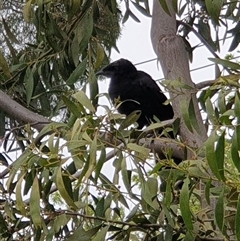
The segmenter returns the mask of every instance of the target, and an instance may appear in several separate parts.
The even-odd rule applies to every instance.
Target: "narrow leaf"
[[[109,226],[106,225],[106,226],[100,229],[96,236],[92,239],[90,240],[95,241],[105,241],[106,239],[106,235],[108,231],[109,227]]]
[[[148,17],[151,17],[150,13],[138,3],[137,3],[133,1],[131,1],[134,6],[144,15]]]
[[[231,153],[232,159],[235,166],[238,170],[239,172],[240,170],[240,158],[239,154],[240,146],[240,127],[238,124],[235,128],[235,130],[232,138]]]
[[[32,0],[28,0],[25,4],[23,8],[23,15],[24,19],[26,22],[30,22],[31,18],[31,6]]]
[[[192,132],[193,132],[192,126],[190,120],[189,115],[188,106],[187,102],[185,98],[183,98],[180,103],[180,107],[182,116],[185,124],[191,133]]]
[[[93,70],[94,69],[90,69],[88,78],[90,93],[90,98],[94,107],[96,107],[98,103],[98,91],[99,93],[98,82],[96,76]]]
[[[200,133],[201,135],[200,130],[196,116],[194,108],[194,106],[192,98],[191,99],[189,103],[189,109],[188,107],[190,122],[191,122],[191,126],[196,130],[199,135]]]
[[[3,17],[2,19],[3,25],[6,33],[8,37],[13,43],[20,44],[19,42],[15,36],[10,29],[7,23],[4,19]]]
[[[223,231],[224,227],[224,189],[223,189],[219,196],[217,200],[215,211],[215,220],[218,227],[223,233],[224,229]]]
[[[205,189],[205,198],[208,204],[210,205],[210,192],[211,184],[211,180],[210,180],[206,182]]]
[[[77,117],[79,117],[81,112],[80,111],[76,104],[67,97],[68,96],[62,95],[62,97],[63,101],[67,107],[70,111],[72,113]]]
[[[77,67],[72,73],[66,81],[67,86],[68,85],[71,85],[75,83],[81,78],[85,71],[86,70],[87,58],[85,58]]]
[[[225,149],[225,130],[221,135],[217,142],[216,149],[216,160],[218,168],[219,176],[220,176],[221,180],[225,181],[224,170],[224,165]]]
[[[192,231],[193,229],[193,227],[191,215],[192,215],[190,210],[189,201],[190,197],[189,188],[189,179],[185,179],[184,182],[183,186],[180,192],[180,208],[183,220],[184,220],[184,223],[188,231]]]
[[[217,120],[213,106],[210,98],[208,97],[206,100],[206,111],[208,115],[209,120],[214,124],[218,124],[218,120]]]
[[[220,14],[224,1],[225,0],[205,0],[206,7],[208,11],[209,14],[212,18],[216,24],[219,24],[219,18]]]
[[[11,74],[9,69],[8,64],[1,51],[0,52],[0,66],[3,72],[6,76],[7,78],[11,78]]]
[[[209,60],[221,65],[225,67],[228,67],[232,69],[236,70],[240,69],[240,65],[239,64],[228,60],[215,58],[209,58]]]
[[[234,108],[235,116],[238,117],[238,123],[240,123],[240,95],[238,91],[236,91],[235,96],[234,104]]]
[[[119,127],[119,131],[126,129],[126,128],[135,123],[136,123],[136,122],[139,118],[141,114],[141,111],[137,110],[135,111],[134,111],[127,116],[126,117],[122,122]]]
[[[63,178],[63,175],[61,166],[60,166],[57,171],[56,178],[56,185],[58,189],[59,192],[68,205],[73,208],[77,208],[72,199],[69,195],[67,190],[66,189]]]
[[[36,176],[34,179],[30,196],[30,200],[29,204],[30,210],[30,215],[34,224],[35,227],[37,228],[41,228],[42,226],[42,217],[41,219],[40,197],[39,182]]]
[[[206,158],[210,168],[213,174],[220,180],[221,180],[221,177],[218,170],[217,157],[217,155],[215,149],[215,144],[217,137],[216,133],[217,132],[213,131],[207,141],[206,146]]]
[[[24,80],[26,91],[27,105],[29,105],[32,97],[34,86],[34,82],[33,75],[32,71],[30,67],[29,66],[26,70],[25,77],[24,75]]]
[[[22,181],[24,180],[24,176],[22,173],[22,175],[19,179],[16,186],[16,209],[20,211],[22,213],[20,214],[26,215],[26,212],[24,203],[22,197]]]
[[[150,151],[149,149],[142,146],[140,146],[134,143],[128,143],[127,146],[128,149],[136,152],[140,153],[143,159],[146,159],[149,155]]]
[[[76,93],[72,96],[78,101],[85,107],[92,112],[95,112],[95,109],[90,100],[87,96],[83,91],[80,91]]]
[[[136,16],[130,9],[129,11],[129,16],[135,21],[139,23],[140,23],[140,21]]]
[[[166,0],[159,0],[159,2],[164,11],[169,15],[171,15],[169,10],[168,7]]]

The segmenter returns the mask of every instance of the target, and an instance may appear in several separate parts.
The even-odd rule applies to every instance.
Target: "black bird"
[[[141,111],[141,115],[137,121],[139,130],[146,126],[147,126],[152,122],[156,122],[154,116],[158,118],[161,121],[167,120],[173,118],[174,114],[171,104],[163,104],[167,99],[151,76],[146,73],[142,71],[137,70],[133,64],[129,61],[125,59],[119,59],[105,67],[96,74],[98,75],[102,75],[110,78],[109,95],[114,104],[116,99],[122,102],[118,108],[119,113],[123,114],[128,115],[134,111],[139,110]],[[173,138],[172,132],[171,137]]]
[[[156,122],[155,116],[161,121],[172,119],[174,115],[173,109],[170,104],[163,104],[167,99],[151,76],[146,73],[142,71],[137,70],[133,64],[129,61],[125,59],[119,59],[105,67],[96,74],[98,75],[102,75],[110,78],[110,83],[108,92],[112,102],[115,103],[115,100],[120,100],[122,103],[118,106],[118,111],[122,114],[128,115],[134,111],[139,110],[141,111],[141,115],[137,121],[139,130],[140,129],[151,124],[151,122]],[[179,164],[182,160],[174,157],[173,159],[176,164]],[[174,139],[173,132],[168,132],[169,136]],[[159,155],[160,158],[164,158],[164,155]]]

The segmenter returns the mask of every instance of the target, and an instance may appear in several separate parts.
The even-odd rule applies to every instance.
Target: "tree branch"
[[[0,89],[0,109],[5,112],[8,116],[16,120],[21,123],[22,122],[26,124],[29,124],[35,128],[39,131],[40,131],[44,128],[46,124],[50,123],[50,121],[46,118],[45,117],[35,113],[31,111],[19,104],[2,91]]]
[[[139,144],[149,149],[153,152],[155,153],[162,154],[166,152],[168,150],[166,149],[171,149],[173,158],[177,158],[183,160],[186,158],[185,153],[185,146],[182,145],[184,144],[179,143],[175,140],[167,138],[143,138],[139,140]]]

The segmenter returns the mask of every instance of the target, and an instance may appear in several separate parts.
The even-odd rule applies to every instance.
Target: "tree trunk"
[[[169,10],[171,14],[171,16],[166,13],[162,8],[158,0],[154,0],[153,9],[152,23],[151,30],[151,38],[153,47],[156,54],[161,65],[164,75],[165,79],[170,80],[176,80],[180,79],[181,82],[185,84],[194,88],[195,86],[191,79],[189,67],[189,63],[186,49],[183,41],[181,37],[176,35],[176,28],[177,24],[176,22],[175,13],[170,5],[171,1],[167,1]],[[172,100],[172,104],[174,111],[175,117],[181,117],[180,103],[185,98],[187,104],[192,98],[196,118],[198,122],[199,129],[198,133],[194,128],[193,132],[189,131],[183,120],[181,119],[180,129],[179,133],[181,138],[183,142],[192,147],[196,148],[200,147],[207,137],[206,129],[205,129],[197,101],[196,94],[192,92],[187,89],[182,89],[178,91],[174,91],[170,90],[170,95]],[[187,158],[192,158],[190,153]]]

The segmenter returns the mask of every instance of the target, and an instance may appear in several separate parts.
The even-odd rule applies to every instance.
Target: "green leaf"
[[[122,24],[124,24],[128,19],[130,15],[130,11],[131,10],[127,9],[124,14],[123,18],[122,19]]]
[[[234,131],[232,139],[231,152],[232,159],[235,166],[238,170],[239,172],[240,170],[240,158],[239,154],[240,146],[240,127],[238,124],[235,128],[235,131]]]
[[[129,16],[135,21],[139,23],[140,23],[140,21],[133,12],[129,9]]]
[[[68,241],[74,241],[79,240],[79,237],[81,237],[81,241],[88,241],[92,240],[92,238],[99,230],[102,226],[103,225],[98,225],[100,226],[97,226],[89,230],[85,231],[82,226],[81,226],[71,233],[68,239]]]
[[[141,114],[141,111],[137,110],[135,111],[134,111],[127,116],[126,117],[121,123],[119,127],[119,131],[126,129],[126,128],[135,123],[136,123],[136,122],[139,118]]]
[[[222,233],[224,230],[224,189],[223,187],[222,191],[219,196],[217,200],[215,211],[215,221],[218,227],[221,231]]]
[[[30,149],[26,149],[14,162],[12,165],[12,169],[10,170],[10,174],[7,180],[7,181],[6,185],[9,192],[12,183],[14,178],[16,177],[16,173],[19,171],[20,167],[24,168],[24,164],[26,164],[31,157],[34,156],[34,155]]]
[[[33,75],[32,71],[30,67],[29,66],[26,70],[25,77],[24,75],[24,80],[26,91],[27,106],[28,104],[29,106],[32,97],[34,86],[34,82]]]
[[[1,51],[0,52],[0,66],[3,72],[6,76],[7,78],[11,78],[11,74],[9,69],[8,64]]]
[[[105,227],[101,228],[97,234],[92,240],[93,241],[105,241],[106,239],[106,235],[108,231],[109,227],[107,224]]]
[[[191,123],[189,116],[189,112],[188,107],[189,105],[187,103],[186,98],[182,98],[180,102],[180,104],[181,114],[185,124],[191,133],[192,132],[193,132],[192,126]]]
[[[239,64],[228,60],[216,58],[209,58],[209,60],[215,63],[222,65],[222,66],[230,68],[236,70],[240,69],[240,65]]]
[[[178,0],[172,0],[172,6],[175,13],[178,13]]]
[[[200,130],[196,116],[194,108],[194,106],[192,98],[191,99],[189,103],[189,109],[188,107],[190,122],[191,122],[191,126],[196,130],[199,135],[200,133],[201,135]]]
[[[220,180],[221,180],[221,177],[219,173],[217,161],[217,156],[215,148],[215,143],[217,138],[216,131],[213,131],[209,137],[206,142],[206,158],[210,168],[213,174]]]
[[[30,197],[29,205],[30,211],[30,215],[35,227],[37,228],[41,228],[42,226],[41,208],[40,207],[40,194],[39,185],[39,181],[37,177],[35,177],[33,183],[31,192]]]
[[[157,195],[158,187],[157,179],[155,178],[148,178],[147,181],[142,184],[142,188],[141,193],[142,198],[146,201],[146,203],[152,207],[156,210],[160,209],[159,208],[159,206],[158,202],[154,201]]]
[[[165,126],[162,122],[160,123],[152,123],[147,127],[142,131],[145,132],[146,132],[157,129],[161,129]]]
[[[172,210],[170,210],[163,204],[162,203],[162,207],[167,220],[169,224],[170,224],[173,228],[175,224],[175,220],[174,222],[172,215]]]
[[[99,93],[98,83],[95,73],[92,68],[91,68],[89,72],[88,80],[90,91],[90,98],[94,107],[96,107],[98,103],[98,91]]]
[[[92,34],[93,28],[93,8],[89,8],[85,13],[82,19],[75,30],[77,39],[78,39],[79,47],[78,53],[82,54],[83,52],[86,48],[89,42],[89,40]]]
[[[133,1],[131,1],[132,3],[136,8],[137,10],[138,8],[138,12],[139,11],[144,15],[148,17],[151,17],[150,13],[146,10],[148,9],[143,8],[140,4]]]
[[[226,105],[225,96],[224,92],[220,90],[219,93],[217,101],[218,101],[218,107],[220,111],[221,114],[225,113],[227,109],[226,110]]]
[[[95,70],[99,69],[99,68],[102,64],[105,57],[105,52],[103,47],[97,40],[96,45],[97,43],[96,59],[95,61],[94,68]]]
[[[150,151],[151,150],[142,146],[140,146],[134,143],[128,143],[127,146],[128,149],[132,151],[134,151],[140,154],[140,155],[143,159],[144,161],[149,155]]]
[[[104,216],[105,211],[104,207],[105,197],[104,195],[100,200],[97,200],[97,203],[95,211],[95,215],[99,217],[104,217],[105,215]],[[102,221],[100,220],[95,220],[95,225],[101,224]]]
[[[217,142],[216,149],[216,159],[219,175],[221,179],[221,180],[225,181],[224,170],[224,165],[225,149],[225,130],[221,135]]]
[[[56,218],[54,220],[53,226],[55,234],[56,233],[58,233],[61,228],[67,224],[70,218],[71,217],[69,217],[65,214],[60,214],[62,215],[56,216]]]
[[[238,117],[238,123],[240,123],[240,95],[238,91],[236,91],[235,94],[234,108],[235,116]]]
[[[208,97],[206,100],[206,109],[207,115],[210,121],[214,124],[218,124],[218,120],[217,120],[213,106],[210,98]]]
[[[128,221],[130,221],[132,218],[133,217],[136,215],[139,208],[139,204],[140,206],[139,202],[137,205],[136,204],[127,216],[126,219]]]
[[[131,191],[131,181],[132,171],[130,170],[125,169],[127,168],[122,168],[121,172],[122,176],[122,180],[126,189],[128,192],[129,194]]]
[[[68,96],[62,95],[63,102],[64,102],[67,107],[70,111],[72,113],[76,116],[74,117],[79,117],[81,113],[81,112],[76,104],[67,97]]]
[[[102,145],[101,148],[100,155],[97,162],[95,169],[95,183],[97,183],[97,180],[99,176],[102,169],[104,162],[105,164],[106,158],[106,149],[104,145]]]
[[[169,210],[170,208],[172,197],[172,190],[171,186],[172,187],[173,174],[170,170],[166,183],[166,188],[164,198],[163,200],[165,205]]]
[[[92,170],[93,170],[96,164],[97,148],[97,135],[95,135],[93,140],[91,144],[90,143],[89,158],[89,171],[88,171],[89,173],[84,176],[87,178],[92,174]]]
[[[87,96],[83,91],[79,91],[72,96],[85,107],[92,112],[95,112],[95,109],[90,100]]]
[[[239,226],[240,220],[240,194],[238,197],[237,207],[237,211],[235,217],[235,227],[236,233],[235,231],[236,235],[237,241],[240,241],[240,224]]]
[[[16,37],[15,36],[10,29],[7,23],[4,19],[5,18],[2,18],[2,22],[6,33],[8,37],[12,42],[16,44],[20,44]]]
[[[210,26],[209,26],[208,22],[203,21],[203,19],[200,19],[197,26],[199,30],[199,34],[205,39],[208,44],[212,49],[212,50],[217,51],[217,49],[216,45],[212,39]]]
[[[205,189],[205,198],[208,204],[210,205],[210,192],[211,184],[211,180],[210,180],[206,182]]]
[[[56,174],[56,185],[59,192],[68,205],[72,208],[76,209],[77,207],[74,203],[72,199],[69,195],[68,191],[66,189],[65,184],[63,179],[63,175],[61,166],[59,167],[58,168]]]
[[[20,211],[22,213],[20,214],[26,215],[26,211],[24,203],[22,197],[22,182],[24,179],[24,173],[22,173],[21,176],[18,181],[16,187],[16,209]]]
[[[190,210],[189,201],[190,197],[189,188],[189,184],[190,182],[188,178],[184,180],[184,183],[180,192],[180,208],[183,220],[184,220],[184,223],[187,229],[187,230],[191,232],[193,229],[192,219],[191,217],[192,215]]]
[[[66,79],[66,84],[70,86],[71,85],[75,83],[81,78],[84,73],[86,69],[87,61],[87,56],[75,69],[71,74],[67,80]]]
[[[23,15],[24,19],[26,22],[30,22],[31,18],[31,6],[32,0],[28,0],[23,7]]]
[[[206,0],[205,2],[208,13],[212,18],[213,19],[215,23],[219,25],[219,18],[220,14],[224,1],[225,0]]]
[[[159,0],[159,2],[164,11],[169,15],[171,15],[169,9],[168,8],[168,4],[167,6],[166,0]]]

